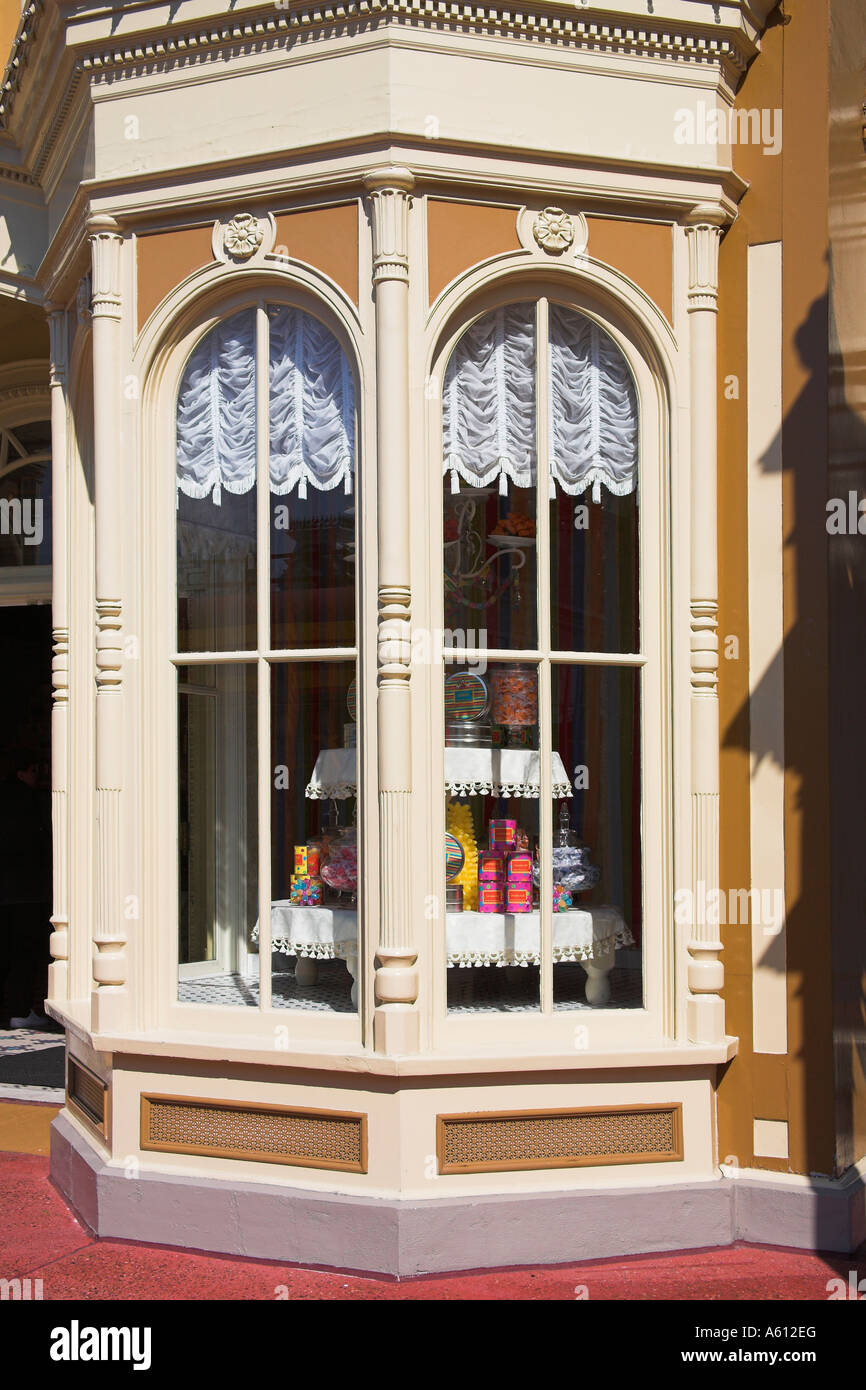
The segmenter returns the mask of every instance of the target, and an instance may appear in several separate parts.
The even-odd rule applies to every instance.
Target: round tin
[[[458,839],[450,833],[445,834],[445,854],[446,880],[449,885],[457,878],[461,871],[465,862],[465,855],[463,847]]]
[[[463,889],[462,885],[456,884],[446,884],[446,911],[454,913],[463,911]]]
[[[483,719],[490,709],[490,692],[486,681],[477,672],[461,671],[447,675],[444,684],[446,722],[466,719],[477,722]]]
[[[445,727],[445,746],[487,747],[492,746],[492,734],[490,724],[466,719],[458,719],[447,723]]]

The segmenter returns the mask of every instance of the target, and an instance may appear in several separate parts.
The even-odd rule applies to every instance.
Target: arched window
[[[51,524],[51,420],[40,418],[7,425],[0,424],[0,568],[51,564],[52,535]]]
[[[176,405],[177,571],[177,643],[180,785],[179,818],[180,1001],[355,1013],[353,978],[357,950],[355,785],[322,801],[307,792],[317,761],[354,740],[356,673],[356,417],[354,376],[345,350],[329,327],[301,308],[262,302],[216,323],[194,348],[182,373]],[[313,925],[326,917],[338,947],[313,991],[307,959],[317,955]],[[342,867],[331,884],[321,878],[321,861],[326,848]],[[259,948],[262,921],[270,924],[273,971]]]
[[[499,306],[470,323],[451,348],[442,381],[444,553],[446,864],[446,947],[449,1014],[557,1011],[597,1006],[640,1007],[643,997],[639,942],[642,913],[641,710],[644,661],[640,646],[639,577],[640,425],[636,385],[622,349],[595,318],[544,298]]]

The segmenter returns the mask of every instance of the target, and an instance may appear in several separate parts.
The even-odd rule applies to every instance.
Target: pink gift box
[[[516,838],[517,822],[512,819],[494,819],[489,822],[489,844],[491,848],[500,847],[508,848],[512,846]]]
[[[508,871],[509,877],[513,875],[528,879],[531,878],[532,870],[532,857],[528,852],[518,851],[508,856]]]
[[[483,880],[504,877],[505,871],[505,859],[502,853],[496,850],[482,850],[479,854],[478,866],[479,870],[479,879]]]
[[[499,913],[503,911],[505,903],[505,893],[502,881],[498,883],[484,883],[479,886],[479,910],[483,913]]]
[[[530,912],[532,904],[532,893],[530,885],[515,885],[509,883],[506,896],[506,909],[508,913]]]

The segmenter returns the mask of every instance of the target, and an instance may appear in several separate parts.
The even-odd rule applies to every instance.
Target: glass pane
[[[256,645],[256,473],[255,311],[249,309],[214,327],[193,352],[182,378],[177,405],[177,535],[178,651],[252,650]]]
[[[444,567],[446,628],[456,634],[452,645],[533,649],[537,643],[536,600],[536,304],[523,303],[503,307],[483,316],[463,333],[448,361],[443,386]]]
[[[0,464],[5,456],[5,464],[0,469],[0,567],[10,566],[50,565],[52,561],[52,484],[50,454],[51,442],[49,421],[37,421],[0,430]]]
[[[445,667],[445,778],[446,786],[445,905],[449,1011],[455,1013],[525,1012],[539,1009],[540,924],[531,872],[539,831],[538,670],[530,664],[457,664]]]
[[[570,794],[560,797],[554,816],[553,875],[554,1007],[642,1007],[641,946],[641,818],[639,673],[634,669],[554,665],[552,669],[552,732],[554,781],[570,782]]]
[[[556,494],[550,503],[551,552],[551,606],[552,648],[563,652],[582,651],[623,653],[639,651],[638,590],[638,504],[636,491],[621,497],[602,489],[600,502],[593,502],[587,494],[579,498],[567,494],[556,484]]]
[[[628,364],[612,337],[587,316],[551,302],[549,322],[550,451],[551,493],[550,515],[552,646],[556,651],[638,651],[638,510],[638,414],[635,388]]]
[[[179,999],[184,1002],[258,1006],[258,959],[252,935],[258,912],[256,669],[253,664],[179,667]]]
[[[354,646],[355,517],[354,496],[354,450],[355,416],[354,381],[346,354],[331,331],[317,319],[294,308],[271,306],[269,310],[269,419],[271,510],[271,645],[276,648]]]
[[[355,494],[346,495],[342,489],[329,491],[309,490],[307,498],[272,496],[271,521],[271,643],[274,648],[354,647],[355,639]]]
[[[358,869],[356,701],[355,662],[332,663],[287,662],[274,664],[271,673],[272,723],[272,1006],[320,1012],[357,1012],[357,993],[352,984],[357,975],[358,935]]]

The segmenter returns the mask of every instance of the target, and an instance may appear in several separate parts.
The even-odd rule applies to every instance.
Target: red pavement
[[[0,1158],[0,1277],[42,1278],[44,1300],[273,1300],[281,1296],[294,1300],[574,1300],[577,1296],[597,1300],[827,1300],[827,1282],[856,1268],[858,1280],[866,1277],[866,1260],[750,1246],[633,1257],[593,1263],[428,1276],[398,1283],[393,1280],[94,1238],[72,1214],[48,1178],[48,1159],[38,1155],[1,1153]]]

